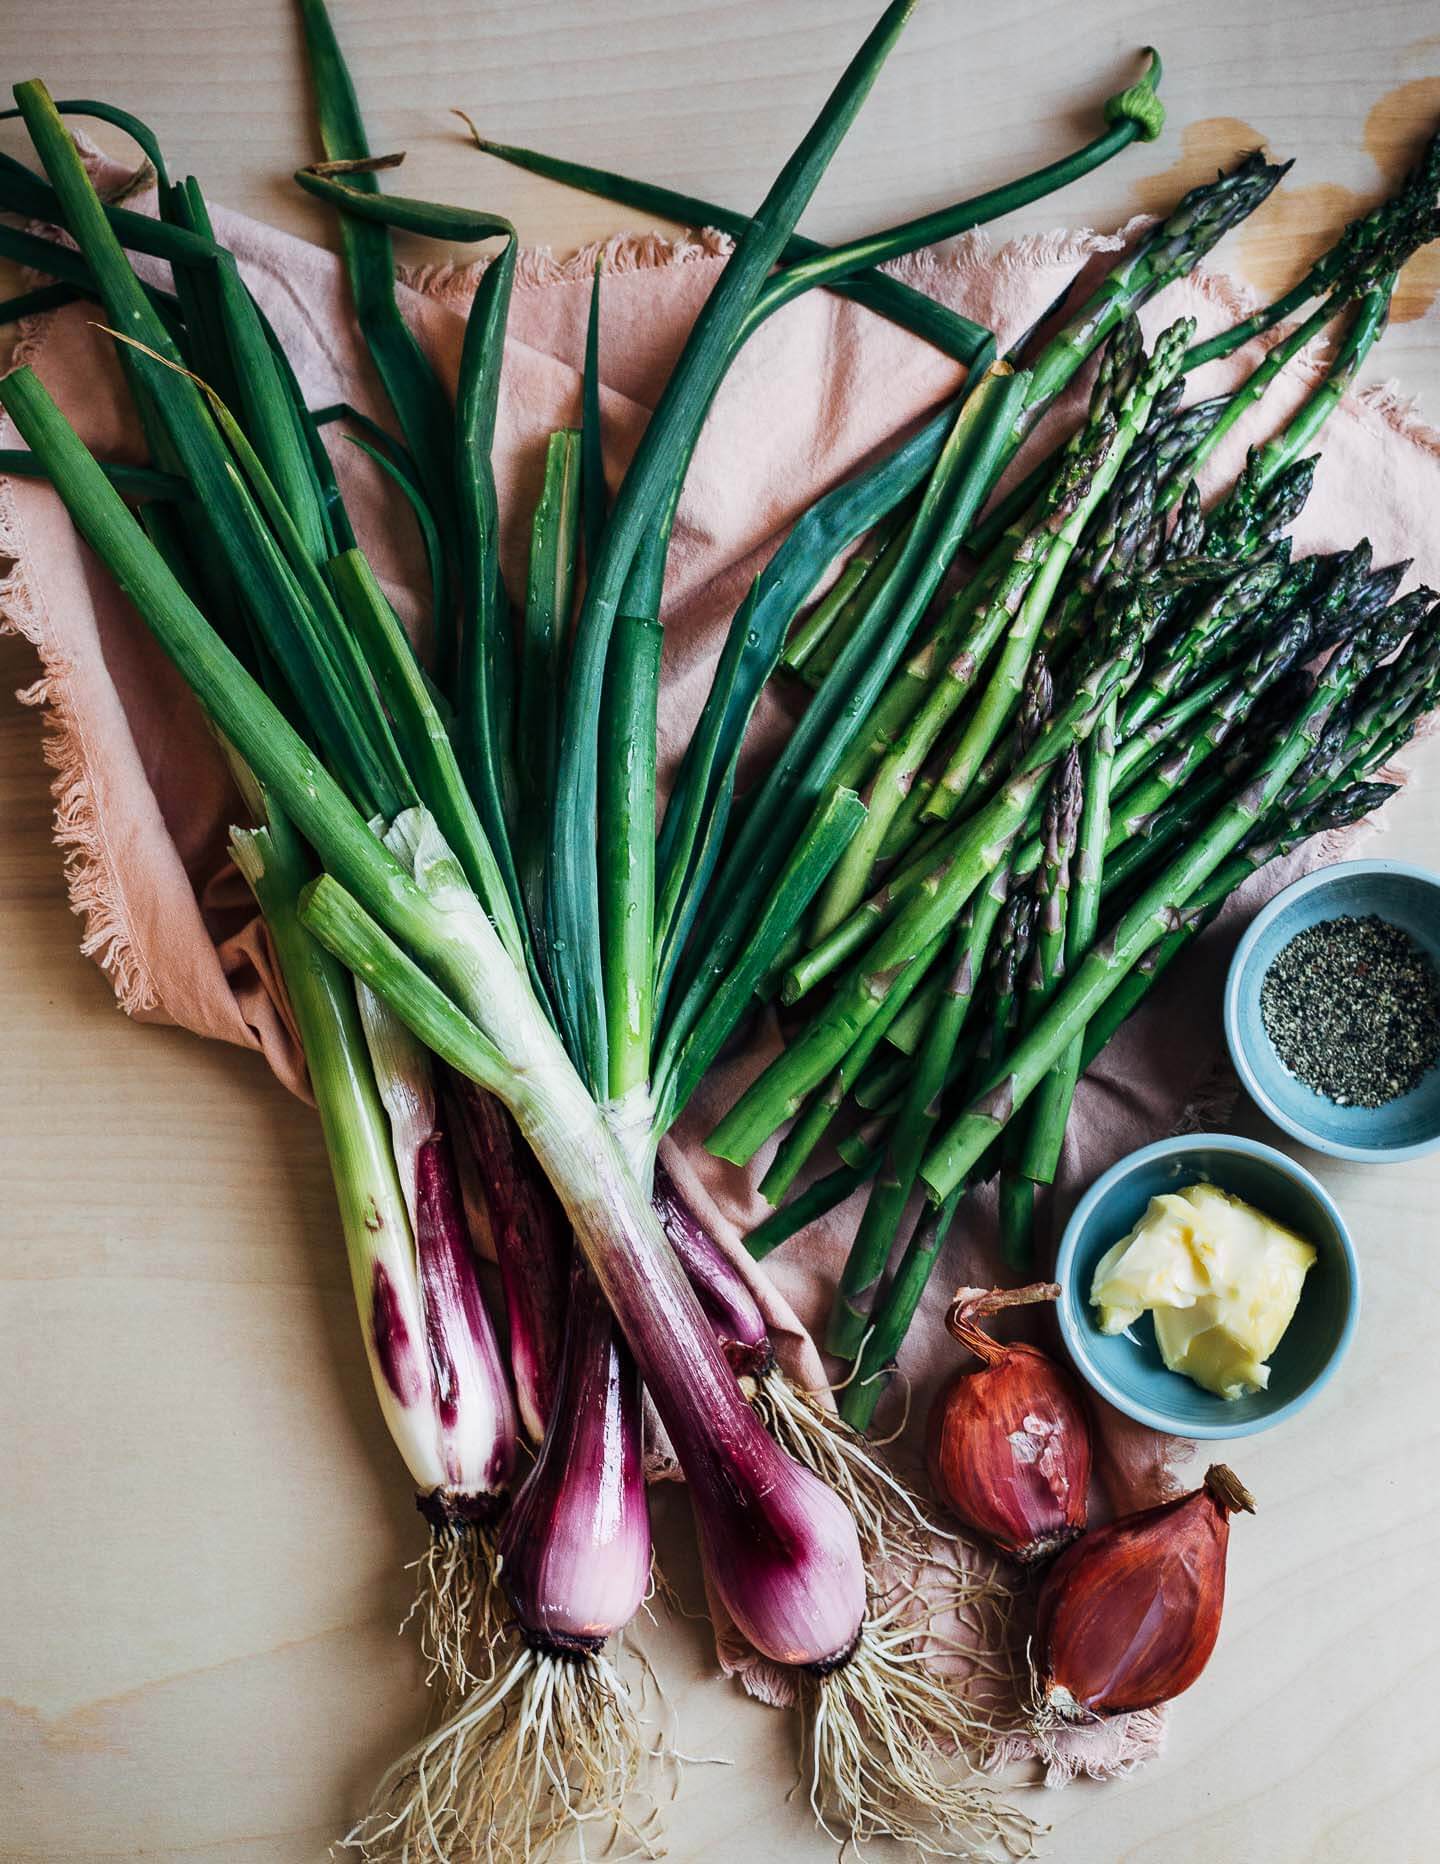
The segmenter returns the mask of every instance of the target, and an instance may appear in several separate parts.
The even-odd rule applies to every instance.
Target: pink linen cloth
[[[224,764],[189,693],[72,529],[54,494],[40,482],[0,479],[0,618],[34,644],[43,670],[20,699],[43,708],[71,903],[84,922],[81,948],[103,967],[127,1013],[260,1050],[290,1090],[305,1093],[303,1064],[254,903],[226,856],[226,831],[238,807]],[[741,354],[715,404],[691,471],[669,561],[661,731],[662,787],[670,776],[703,701],[726,623],[750,581],[805,505],[908,432],[956,390],[958,366],[895,326],[829,293],[810,293],[763,326]],[[1091,1069],[1078,1095],[1049,1217],[1052,1227],[1087,1181],[1132,1147],[1172,1130],[1204,1101],[1221,1055],[1218,989],[1238,925],[1318,849],[1259,875]],[[764,1016],[743,1051],[718,1066],[687,1112],[667,1151],[673,1173],[756,1289],[789,1374],[815,1388],[825,1375],[807,1328],[821,1322],[862,1204],[860,1194],[756,1268],[740,1240],[769,1210],[756,1191],[772,1148],[743,1172],[706,1155],[702,1136],[779,1045],[773,1018]],[[1378,563],[1413,555],[1413,577],[1439,583],[1440,439],[1387,387],[1352,396],[1329,424],[1314,493],[1295,530],[1299,551],[1330,549],[1370,536]],[[577,420],[593,251],[566,262],[523,254],[511,313],[495,455],[507,577],[521,587],[547,434]],[[616,239],[604,249],[602,372],[607,474],[617,482],[692,321],[722,268],[729,242],[710,234],[669,242],[657,236]],[[223,210],[215,222],[285,346],[311,407],[345,400],[383,422],[388,416],[357,337],[338,261],[327,252]],[[895,266],[899,276],[1013,341],[1083,269],[1125,244],[1119,235],[1059,232],[995,246],[976,235]],[[95,308],[77,303],[25,329],[14,360],[30,363],[101,458],[139,461],[144,453],[109,339],[94,327]],[[995,1280],[993,1199],[967,1203],[900,1358],[900,1381],[918,1421],[957,1355],[939,1320],[955,1286]],[[405,622],[422,628],[425,577],[412,527],[373,465],[332,428],[326,432],[359,538]],[[1099,1418],[1100,1474],[1110,1509],[1144,1505],[1166,1486],[1175,1445],[1107,1411]],[[414,273],[403,295],[406,315],[445,378],[453,381],[475,268]],[[1202,273],[1168,289],[1144,315],[1148,334],[1186,314],[1208,335],[1246,308],[1244,291],[1222,276]],[[1112,1725],[1056,1758],[1052,1774],[1114,1771],[1150,1751],[1160,1724],[1150,1716]],[[1229,482],[1251,444],[1296,406],[1319,366],[1313,357],[1294,368],[1210,463],[1208,485]],[[761,768],[787,729],[793,697],[774,687],[761,698],[747,747],[748,770]],[[1198,375],[1193,392],[1211,395],[1255,361],[1256,346]],[[1046,446],[1077,405],[1073,396],[1031,443]],[[101,184],[118,185],[119,172],[95,162]]]

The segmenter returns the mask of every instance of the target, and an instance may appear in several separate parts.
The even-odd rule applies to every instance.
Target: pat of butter
[[[1305,1277],[1317,1253],[1304,1239],[1242,1201],[1209,1184],[1197,1183],[1182,1191],[1155,1196],[1133,1230],[1110,1249],[1097,1266],[1090,1295],[1105,1334],[1120,1334],[1148,1310],[1153,1313],[1156,1338],[1166,1366],[1229,1400],[1266,1388],[1271,1370],[1266,1363],[1293,1319]]]

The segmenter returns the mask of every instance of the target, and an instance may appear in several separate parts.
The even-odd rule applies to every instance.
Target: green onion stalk
[[[307,853],[280,811],[260,803],[264,828],[231,830],[231,853],[261,908],[293,1009],[329,1155],[367,1357],[381,1411],[411,1474],[431,1534],[419,1588],[423,1647],[442,1701],[457,1701],[476,1679],[470,1667],[474,1650],[495,1635],[495,1531],[517,1469],[516,1420],[510,1386],[479,1280],[451,1145],[439,1120],[429,1057],[377,999],[357,992],[351,976],[304,930],[298,897],[312,875]]]
[[[428,1060],[380,1006],[362,1002],[298,925],[296,899],[310,861],[278,807],[265,807],[248,776],[241,784],[262,827],[235,831],[234,854],[261,904],[300,1025],[333,1168],[364,1338],[383,1413],[417,1485],[430,1536],[416,1597],[432,1682],[446,1695],[467,1683],[472,1649],[486,1641],[493,1603],[494,1532],[514,1467],[514,1406],[479,1287],[461,1206],[451,1136],[440,1114]],[[214,245],[198,185],[173,186],[159,163],[162,222],[136,221],[173,261],[183,321],[170,324],[127,266],[44,88],[26,84],[16,94],[56,184],[54,215],[83,241],[86,272],[114,330],[157,456],[180,470],[169,475],[182,495],[209,487],[209,502],[191,498],[185,529],[156,519],[154,486],[111,473],[108,483],[150,497],[140,516],[159,559],[191,586],[211,592],[236,648],[289,704],[314,696],[318,728],[356,795],[373,809],[399,800],[398,753],[368,680],[342,683],[364,665],[322,568],[349,530],[307,413],[228,252]],[[200,362],[231,386],[244,421],[186,368]],[[207,568],[243,556],[243,572],[223,591]],[[106,107],[81,101],[65,109],[103,117]],[[122,125],[151,147],[146,128],[127,116]]]
[[[1139,81],[1104,101],[1104,131],[1074,153],[956,207],[926,216],[915,244],[926,245],[991,222],[1067,186],[1111,160],[1136,140],[1156,140],[1164,127],[1164,110],[1157,93],[1163,69],[1157,52],[1148,51],[1149,68]],[[640,212],[649,213],[692,227],[714,227],[739,239],[751,226],[751,217],[655,183],[483,137],[464,113],[457,112],[467,124],[477,148],[510,164]],[[889,275],[867,269],[855,276],[837,278],[833,288],[969,364],[989,333]],[[793,232],[779,250],[779,262],[787,268],[828,257],[828,249]]]
[[[602,770],[601,818],[614,855],[602,868],[601,937],[617,944],[607,969],[607,1018],[621,1034],[611,1047],[607,1113],[643,1180],[649,1176],[659,1128],[651,1113],[645,1072],[650,1046],[650,995],[633,982],[645,974],[652,935],[655,854],[650,844],[654,807],[654,714],[660,632],[654,623],[623,615],[616,626],[614,662],[606,668],[607,734],[621,751]],[[551,971],[562,970],[561,954],[547,946],[540,848],[526,825],[543,825],[555,786],[557,616],[562,614],[574,572],[574,499],[571,495],[568,534],[563,484],[552,482],[563,463],[558,436],[552,442],[546,488],[537,514],[521,658],[521,744],[529,721],[542,745],[543,782],[531,778],[529,807],[517,810],[516,835],[527,883],[529,928]],[[420,225],[418,205],[351,201],[345,194],[351,170],[342,179],[323,172],[300,177],[304,184],[351,210],[399,224]],[[770,1406],[772,1421],[808,1422],[797,1449],[821,1455],[828,1468],[844,1441],[810,1444],[808,1439],[836,1438],[835,1426],[811,1406]],[[727,1025],[714,1014],[715,1005],[681,1058],[692,1083]],[[852,1452],[857,1478],[889,1499],[899,1491],[857,1448]],[[587,389],[579,451],[585,460],[595,455],[597,398]],[[598,342],[598,277],[586,357],[586,383],[592,387]],[[733,1019],[743,998],[731,978],[719,996]],[[603,530],[586,517],[587,557],[595,559]],[[780,890],[781,909],[796,880],[787,874]],[[857,1490],[854,1498],[868,1517],[875,1513]],[[551,591],[556,575],[563,579],[565,595]],[[915,1516],[912,1503],[902,1510],[904,1526]],[[765,1389],[778,1392],[778,1373]],[[439,225],[421,230],[460,231]]]
[[[499,1541],[505,1589],[528,1636],[383,1775],[369,1812],[346,1841],[368,1856],[471,1857],[481,1841],[493,1857],[542,1858],[575,1834],[577,1820],[606,1817],[623,1830],[645,1829],[653,1816],[642,1775],[648,1744],[630,1689],[607,1647],[644,1602],[651,1586],[651,1549],[641,1437],[640,1385],[633,1362],[620,1341],[609,1309],[583,1262],[574,1260],[551,1417],[533,1466],[506,1515]],[[600,1512],[603,1547],[575,1531],[585,1508]],[[537,1795],[532,1777],[539,1763],[551,1774],[548,1791]],[[536,1714],[549,1726],[538,1742],[528,1723]]]
[[[743,233],[732,264],[696,326],[684,358],[622,486],[611,525],[582,608],[577,635],[577,666],[583,677],[572,680],[564,740],[582,796],[592,790],[596,714],[577,697],[601,657],[621,606],[641,598],[648,613],[656,605],[666,537],[679,481],[673,477],[669,494],[658,500],[649,482],[667,451],[683,463],[711,394],[724,349],[711,323],[724,323],[726,281],[742,279],[741,263],[777,254],[781,247],[759,216]],[[735,319],[735,341],[800,288],[826,282],[863,263],[884,258],[949,229],[938,221],[909,224],[837,252],[799,262],[759,291],[749,314]],[[566,831],[564,850],[557,840],[551,857],[551,919],[574,912],[574,900],[591,889],[589,838]],[[569,955],[575,942],[552,923],[552,941],[568,954],[560,986],[562,1016],[586,1018],[585,1047],[596,1050],[600,1025],[595,990],[573,969],[581,958]],[[961,530],[1005,461],[991,440],[964,460],[971,501],[960,516]],[[913,531],[908,543],[913,557],[921,558],[927,543],[959,535],[949,514],[937,532],[938,512]],[[693,406],[673,391],[675,382],[692,376]],[[642,550],[643,512],[652,503],[656,522]],[[1008,431],[1015,434],[1020,405],[1012,392]],[[936,574],[944,567],[945,555],[931,551],[929,568]],[[902,603],[899,612],[908,619],[914,611]],[[593,973],[599,966],[587,959],[586,968]],[[903,642],[903,628],[893,632]]]
[[[717,1527],[708,1550],[712,1582],[742,1627],[768,1656],[803,1663],[817,1639],[828,1642],[830,1657],[850,1651],[864,1617],[865,1585],[854,1525],[831,1491],[780,1454],[749,1409],[604,1115],[583,1086],[512,953],[426,809],[416,805],[395,819],[407,850],[404,864],[376,837],[329,771],[211,629],[33,376],[21,369],[0,386],[5,406],[46,466],[80,529],[151,626],[213,720],[328,867],[302,907],[304,927],[335,953],[442,1059],[503,1101],[551,1180],[621,1329],[643,1347],[634,1355],[691,1480],[706,1476]],[[474,1701],[456,1713],[443,1770],[496,1739],[505,1722],[503,1693],[492,1716],[476,1718]],[[377,1816],[397,1833],[432,1813],[422,1782],[400,1808],[378,1807]],[[444,988],[411,958],[391,933],[425,958]],[[751,1554],[779,1568],[762,1583]],[[516,1687],[518,1659],[505,1680]]]
[[[21,85],[18,98],[69,230],[91,271],[165,472],[181,478],[205,513],[208,577],[196,578],[132,514],[29,370],[5,379],[0,396],[85,537],[134,604],[213,722],[323,869],[300,898],[299,923],[441,1062],[502,1102],[557,1195],[588,1273],[650,1395],[690,1487],[711,1591],[761,1657],[792,1668],[809,1703],[816,1801],[856,1830],[909,1830],[922,1815],[976,1841],[1025,1828],[989,1786],[937,1758],[945,1742],[971,1750],[983,1729],[971,1710],[916,1669],[914,1615],[871,1614],[857,1524],[831,1488],[776,1447],[749,1405],[649,1201],[654,1128],[632,1125],[623,1104],[645,1076],[647,1024],[630,991],[606,988],[617,965],[647,994],[655,944],[631,924],[653,881],[653,623],[621,604],[638,544],[779,250],[910,10],[903,0],[886,11],[725,270],[600,535],[572,651],[554,761],[527,766],[525,781],[552,785],[553,833],[543,867],[544,927],[533,924],[516,844],[515,633],[497,564],[495,490],[488,463],[514,235],[498,218],[379,194],[314,5],[304,6],[340,170],[305,177],[353,223],[502,240],[469,317],[457,407],[443,449],[435,406],[378,296],[362,318],[369,340],[391,345],[391,397],[415,391],[402,454],[442,533],[451,520],[457,607],[455,740],[363,556],[341,529],[301,427],[320,488],[301,476],[302,508],[291,507],[256,439],[263,423],[205,382],[141,287],[42,86]],[[440,1819],[472,1816],[489,1779],[513,1777],[529,1796],[501,1848],[531,1857],[579,1818],[625,1816],[613,1799],[633,1745],[611,1691],[599,1726],[576,1670],[593,1680],[595,1651],[571,1666],[534,1660],[559,1651],[545,1626],[529,1624],[527,1642],[461,1703],[418,1758],[391,1776],[363,1838],[373,1851],[397,1854]],[[687,994],[688,1026],[670,1051],[667,1103],[678,1110],[853,831],[858,804],[841,798],[783,867],[755,926],[705,992]],[[581,1452],[586,1407],[556,1401],[531,1482],[563,1498],[573,1584],[588,1557],[608,1594],[585,1635],[616,1634],[633,1609],[639,1512],[614,1546],[595,1548],[586,1495],[629,1479]],[[602,767],[569,725],[593,703],[606,704],[622,753]],[[546,1589],[524,1590],[515,1551],[504,1582],[517,1620]],[[276,409],[295,411],[291,382],[267,345]],[[215,250],[207,234],[188,232],[181,247],[205,273]],[[377,291],[379,246],[364,239],[364,288]],[[540,1725],[575,1738],[562,1765]],[[204,301],[232,336],[247,318]],[[583,1380],[585,1354],[573,1349],[563,1375]],[[528,1731],[522,1757],[506,1744],[516,1724]],[[436,492],[448,448],[448,501]]]

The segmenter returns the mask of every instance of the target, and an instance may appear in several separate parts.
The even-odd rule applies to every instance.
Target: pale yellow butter
[[[1316,1250],[1298,1235],[1242,1201],[1209,1184],[1197,1183],[1182,1191],[1155,1196],[1134,1229],[1112,1247],[1097,1265],[1090,1296],[1105,1334],[1122,1333],[1146,1311],[1152,1311],[1157,1342],[1166,1366],[1229,1400],[1266,1388],[1270,1371],[1267,1362],[1294,1317],[1305,1275],[1316,1260]]]

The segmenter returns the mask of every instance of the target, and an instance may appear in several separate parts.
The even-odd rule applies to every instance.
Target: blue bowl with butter
[[[1374,915],[1407,935],[1440,970],[1440,877],[1422,868],[1391,860],[1371,859],[1336,864],[1313,871],[1279,893],[1261,909],[1243,936],[1230,966],[1224,1001],[1224,1027],[1232,1061],[1249,1095],[1270,1119],[1304,1144],[1330,1155],[1361,1162],[1396,1162],[1420,1156],[1440,1146],[1440,1066],[1431,1066],[1413,1087],[1380,1105],[1348,1105],[1323,1095],[1287,1069],[1267,1029],[1260,999],[1268,971],[1293,940],[1315,927],[1347,916],[1358,919]]]
[[[1125,1414],[1158,1431],[1200,1439],[1241,1437],[1267,1429],[1300,1410],[1333,1376],[1353,1337],[1360,1300],[1359,1266],[1346,1225],[1332,1198],[1310,1173],[1278,1150],[1235,1135],[1201,1134],[1163,1140],[1128,1155],[1097,1180],[1077,1205],[1062,1238],[1056,1268],[1059,1326],[1077,1369],[1098,1393]],[[1216,1307],[1192,1280],[1201,1259],[1218,1260],[1188,1204],[1170,1202],[1198,1185],[1197,1207],[1211,1214],[1230,1259],[1260,1275],[1279,1303],[1293,1302],[1293,1315],[1264,1359],[1268,1383],[1228,1399],[1165,1363],[1162,1336],[1177,1360],[1177,1331],[1194,1370],[1225,1382],[1239,1365],[1254,1366],[1215,1321]],[[1174,1272],[1166,1268],[1165,1285],[1191,1306],[1140,1312],[1125,1325],[1128,1308],[1110,1308],[1105,1317],[1120,1330],[1107,1333],[1091,1297],[1097,1270],[1142,1224],[1141,1251],[1154,1288],[1155,1252],[1178,1232],[1171,1211],[1185,1217],[1178,1230],[1195,1240],[1180,1251]],[[1254,1283],[1231,1303],[1243,1335],[1246,1314],[1255,1312]],[[1112,1294],[1136,1256],[1134,1248],[1109,1270],[1104,1287]],[[1152,1209],[1163,1216],[1158,1226],[1148,1221]]]

